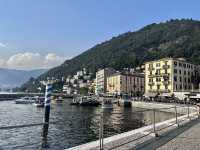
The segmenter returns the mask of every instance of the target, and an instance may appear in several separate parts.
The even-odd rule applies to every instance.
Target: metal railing
[[[155,109],[148,109],[132,112],[135,113],[142,113],[146,111],[152,111],[152,117],[153,119],[151,125],[152,127],[148,134],[143,135],[136,138],[134,138],[127,142],[126,140],[126,142],[119,145],[114,146],[106,149],[112,149],[117,148],[124,145],[132,142],[137,141],[150,135],[150,134],[154,134],[155,138],[159,136],[158,132],[165,129],[169,128],[175,125],[178,127],[180,126],[181,122],[182,122],[189,119],[191,121],[193,116],[194,118],[194,113],[195,113],[196,116],[199,116],[199,108],[195,109],[192,114],[191,108],[192,109],[190,105],[184,106],[178,106],[174,105],[176,106],[171,107]],[[159,126],[156,124],[161,124],[163,122],[158,122],[156,120],[156,112],[161,112],[161,111],[174,113],[174,117],[170,119],[166,120],[166,121],[171,120],[172,123],[161,125],[160,125],[160,129]],[[104,135],[106,131],[105,132],[104,123],[104,115],[102,111],[101,114],[100,127],[99,145],[100,143],[99,148],[101,150],[103,150],[105,146],[105,142],[104,144],[105,139]],[[180,108],[185,110],[180,112],[179,113],[178,109],[181,109]],[[111,114],[121,114],[119,113],[115,113],[115,112]],[[181,117],[185,117],[181,119],[178,118]],[[168,110],[171,109],[170,111],[165,111]],[[194,107],[193,105],[192,107]]]

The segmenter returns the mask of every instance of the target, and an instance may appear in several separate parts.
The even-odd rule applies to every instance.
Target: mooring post
[[[100,150],[103,150],[103,142],[104,138],[103,140],[104,136],[103,134],[105,133],[103,133],[104,127],[103,128],[104,124],[103,121],[104,123],[103,118],[103,111],[101,112],[100,121],[100,125],[99,138],[100,146]]]
[[[177,108],[175,104],[175,114],[176,122],[177,126],[179,126],[178,119]]]
[[[44,118],[43,130],[42,135],[42,146],[43,148],[47,148],[48,147],[47,140],[48,132],[49,124],[50,110],[51,100],[52,86],[53,82],[49,80],[48,81],[43,83],[46,85],[45,96],[45,103]]]
[[[155,137],[158,137],[158,135],[156,131],[156,111],[157,110],[153,109],[153,130]]]
[[[189,103],[188,105],[188,117],[190,120],[190,117],[189,112],[190,114],[189,107]]]

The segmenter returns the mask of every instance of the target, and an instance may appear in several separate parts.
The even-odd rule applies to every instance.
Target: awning
[[[156,97],[157,95],[157,93],[146,93],[145,92],[144,97]]]
[[[168,97],[172,97],[172,94],[170,93],[163,93],[158,96]]]

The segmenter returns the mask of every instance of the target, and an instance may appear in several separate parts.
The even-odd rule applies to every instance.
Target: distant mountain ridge
[[[35,81],[33,86],[33,81],[29,81],[24,84],[21,88],[21,90],[37,91],[37,87],[40,86],[39,81],[47,78],[48,77],[53,77],[60,78],[74,73],[84,67],[88,69],[94,73],[97,69],[107,67],[113,67],[119,70],[123,68],[131,67],[135,67],[142,64],[146,61],[157,59],[165,57],[183,57],[192,62],[200,65],[200,21],[189,19],[172,19],[172,20],[157,24],[155,23],[148,25],[137,31],[133,32],[127,32],[95,46],[70,60],[65,61],[63,64],[50,70],[38,77]]]
[[[26,71],[24,70],[20,70],[8,69],[0,68],[0,88],[12,88],[20,86],[25,82],[29,80],[32,77],[36,78],[40,75],[44,73],[44,72],[48,70],[42,69]]]

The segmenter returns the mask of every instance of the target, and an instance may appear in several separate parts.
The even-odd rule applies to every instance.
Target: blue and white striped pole
[[[52,83],[49,82],[51,81],[47,81],[47,83],[45,83],[46,87],[45,96],[45,110],[44,119],[43,132],[42,137],[43,135],[43,140],[42,147],[46,148],[48,146],[47,143],[47,139],[49,124],[50,109],[51,103],[51,99],[52,87]]]

